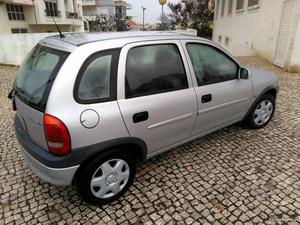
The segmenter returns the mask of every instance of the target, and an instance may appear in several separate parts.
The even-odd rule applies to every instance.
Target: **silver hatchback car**
[[[271,119],[275,109],[275,101],[278,90],[278,79],[270,72],[244,68],[225,50],[209,40],[167,32],[129,32],[127,33],[91,33],[69,34],[62,38],[55,36],[46,38],[33,48],[26,58],[17,75],[11,95],[16,112],[15,121],[16,135],[21,145],[27,165],[42,179],[55,185],[69,185],[74,184],[83,200],[91,204],[100,205],[106,204],[120,197],[129,187],[133,181],[137,164],[156,155],[217,130],[243,120],[252,128],[263,128]]]

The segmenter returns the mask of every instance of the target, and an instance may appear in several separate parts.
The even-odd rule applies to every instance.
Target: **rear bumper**
[[[26,162],[29,168],[39,177],[49,183],[60,186],[67,186],[72,184],[72,181],[75,174],[79,166],[75,166],[66,168],[51,168],[46,166],[38,161],[22,148],[23,155]]]
[[[67,186],[72,184],[72,181],[75,174],[81,163],[76,162],[72,159],[70,155],[64,157],[56,156],[50,153],[46,150],[34,143],[22,127],[19,120],[17,116],[15,118],[15,132],[18,140],[22,148],[23,155],[26,162],[30,169],[38,176],[42,179],[52,184],[62,186]]]

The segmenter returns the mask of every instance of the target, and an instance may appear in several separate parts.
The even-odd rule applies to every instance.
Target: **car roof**
[[[144,40],[151,40],[152,38],[159,39],[169,39],[167,38],[174,39],[202,39],[208,41],[205,39],[185,34],[182,34],[170,31],[130,31],[128,32],[114,32],[80,33],[72,33],[64,34],[65,38],[62,38],[58,35],[48,37],[43,40],[42,39],[42,43],[46,45],[50,45],[67,49],[71,50],[75,47],[83,45],[88,43],[95,42],[111,40],[116,40],[120,39],[125,40],[129,43]]]

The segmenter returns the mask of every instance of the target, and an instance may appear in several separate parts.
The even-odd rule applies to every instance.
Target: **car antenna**
[[[53,21],[56,26],[57,29],[59,33],[60,38],[64,38],[66,36],[60,31],[59,27],[56,22],[53,16],[51,11],[49,11],[49,15],[50,14]],[[46,1],[44,0],[45,5],[46,9],[47,13],[48,12],[47,5],[46,6]]]

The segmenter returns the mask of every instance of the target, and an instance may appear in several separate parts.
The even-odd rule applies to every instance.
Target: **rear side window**
[[[65,60],[69,54],[69,53],[49,48],[41,45],[36,45],[26,57],[17,75],[15,85],[15,94],[22,100],[26,103],[42,111],[45,110],[45,106],[52,83],[55,78],[58,71]]]
[[[134,48],[129,51],[127,59],[126,72],[126,98],[129,98],[154,94],[178,90],[188,88],[188,83],[183,63],[177,46],[173,44],[162,44],[158,45],[153,45],[137,47]]]
[[[118,61],[119,54],[119,50],[111,50],[93,54],[87,59],[84,64],[80,70],[75,86],[75,99],[80,103],[92,103],[108,101],[116,99],[116,81]]]

